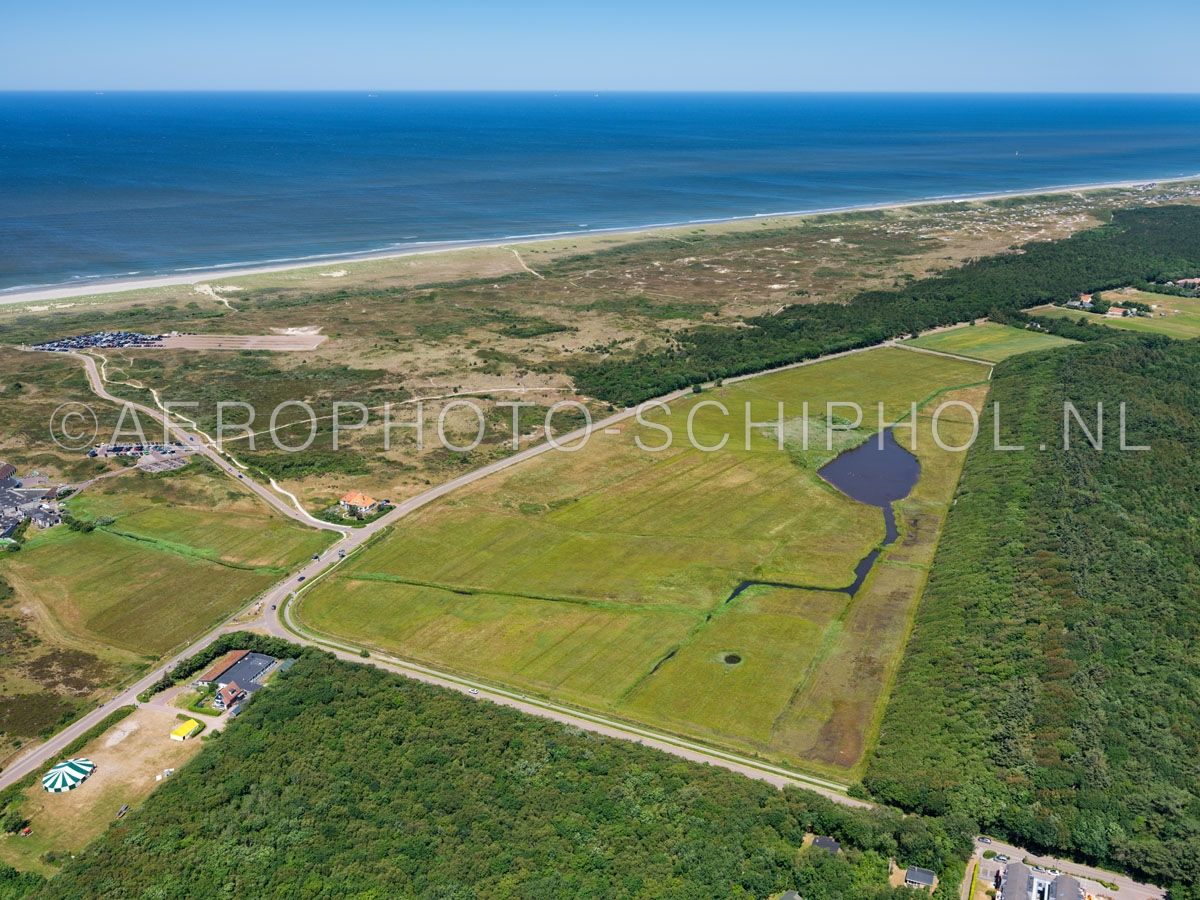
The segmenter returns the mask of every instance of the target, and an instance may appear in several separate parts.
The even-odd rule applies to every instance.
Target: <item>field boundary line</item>
[[[310,644],[349,654],[347,661],[371,664],[372,658],[384,668],[428,678],[451,688],[483,691],[492,696],[538,710],[567,724],[588,723],[627,735],[710,757],[767,774],[807,789],[815,789],[842,802],[850,801],[867,806],[874,805],[848,797],[849,786],[670,734],[523,694],[503,686],[476,680],[403,659],[367,646],[344,642],[323,634],[296,622],[292,615],[294,605],[307,590],[307,586],[281,605],[279,620],[283,628],[295,637]],[[361,657],[363,651],[371,652],[371,656]],[[310,583],[319,583],[319,577]]]

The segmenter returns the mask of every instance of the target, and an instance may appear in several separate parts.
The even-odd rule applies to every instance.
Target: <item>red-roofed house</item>
[[[362,515],[375,511],[379,505],[379,501],[359,491],[350,491],[341,498],[339,503],[345,511],[353,515]]]
[[[236,682],[232,682],[218,689],[214,699],[214,707],[218,709],[227,709],[246,697],[246,691],[240,688]]]

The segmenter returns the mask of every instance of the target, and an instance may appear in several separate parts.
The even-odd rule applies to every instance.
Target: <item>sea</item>
[[[0,93],[0,292],[175,274],[256,264],[335,259],[420,247],[743,217],[1133,180],[1154,180],[1200,174],[1200,95],[1030,95],[503,93],[103,93]]]

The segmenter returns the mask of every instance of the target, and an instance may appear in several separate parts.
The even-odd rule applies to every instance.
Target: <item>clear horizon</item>
[[[1029,0],[969,9],[951,0],[927,0],[916,6],[866,0],[852,8],[807,8],[774,0],[752,0],[731,13],[670,0],[651,5],[621,0],[596,8],[523,0],[502,7],[404,6],[371,0],[345,0],[336,6],[309,0],[265,0],[252,6],[217,0],[200,9],[126,0],[104,5],[62,0],[10,9],[0,41],[0,90],[477,91],[801,92],[954,93],[1200,93],[1200,76],[1182,39],[1200,27],[1200,7],[1180,0],[1149,0],[1136,6],[1126,0],[1070,0],[1050,6]]]

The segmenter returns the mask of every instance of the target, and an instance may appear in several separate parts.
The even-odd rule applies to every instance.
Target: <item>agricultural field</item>
[[[1132,290],[1104,292],[1105,300],[1117,305],[1123,300],[1133,301],[1156,307],[1150,316],[1111,318],[1092,313],[1058,307],[1038,308],[1033,314],[1041,317],[1068,319],[1072,321],[1083,320],[1090,323],[1141,333],[1156,333],[1179,339],[1191,339],[1200,336],[1200,298],[1175,297],[1156,293]]]
[[[939,415],[941,440],[960,444],[986,394],[986,366],[886,347],[744,381],[683,399],[638,426],[631,421],[614,433],[597,433],[581,451],[549,454],[477,483],[406,518],[380,540],[301,596],[299,619],[313,629],[429,664],[765,757],[842,775],[854,771],[871,739],[964,455],[941,450],[931,440],[932,413],[943,399],[961,401]],[[873,435],[879,402],[886,423],[901,421],[918,404],[915,428],[896,427],[896,436],[921,462],[922,476],[909,497],[897,505],[900,539],[886,549],[857,595],[848,595],[858,562],[885,539],[881,510],[853,501],[816,475],[821,464]],[[850,417],[827,430],[826,402],[861,403],[866,417],[857,429]],[[730,434],[722,449],[706,453],[687,442],[689,417],[698,443],[711,447]],[[736,591],[746,581],[773,582]]]
[[[329,544],[329,533],[303,528],[270,512],[256,498],[198,459],[186,468],[164,475],[149,475],[133,470],[96,482],[66,503],[66,510],[88,530],[74,530],[66,524],[30,534],[20,551],[0,554],[0,755],[5,758],[30,738],[46,735],[75,718],[117,685],[146,668],[147,664],[220,621],[284,576],[298,562]]]
[[[1016,354],[1066,346],[1073,343],[1067,339],[1029,329],[1024,329],[988,322],[944,330],[905,341],[909,345],[969,357],[991,362],[998,362]]]
[[[303,528],[268,511],[257,499],[197,459],[186,468],[161,476],[134,472],[101,482],[66,504],[73,517],[95,527],[88,532],[61,526],[31,537],[19,553],[7,555],[0,567],[21,601],[72,641],[123,651],[133,659],[159,656],[222,619],[282,577],[298,562],[328,545],[329,534]]]
[[[46,734],[78,715],[106,688],[124,679],[138,663],[127,654],[65,633],[50,618],[44,607],[31,601],[12,571],[18,553],[0,553],[0,763],[29,739]],[[50,421],[54,410],[67,403],[86,403],[92,399],[82,369],[75,361],[0,348],[0,461],[12,463],[23,476],[38,470],[54,482],[83,480],[121,469],[115,461],[88,459],[83,453],[66,451],[51,440]],[[115,425],[115,410],[107,405],[95,407],[100,427]]]

